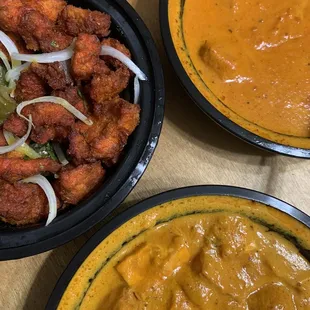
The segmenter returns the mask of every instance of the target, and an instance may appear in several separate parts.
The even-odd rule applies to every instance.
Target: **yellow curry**
[[[185,69],[194,83],[202,94],[220,111],[234,122],[256,134],[279,143],[299,147],[310,148],[310,57],[309,51],[310,41],[310,6],[308,0],[250,0],[246,1],[236,0],[169,0],[169,22],[174,43],[179,57]]]
[[[287,310],[310,309],[310,263],[285,236],[294,236],[299,244],[305,249],[310,249],[310,233],[308,228],[281,212],[261,204],[238,198],[209,196],[182,199],[153,208],[139,215],[126,223],[116,230],[95,249],[82,265],[71,281],[59,305],[58,310],[71,309],[91,310],[108,309],[114,310],[148,309],[152,310],[179,309],[202,309]]]

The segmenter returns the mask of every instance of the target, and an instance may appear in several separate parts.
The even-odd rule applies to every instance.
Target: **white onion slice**
[[[36,159],[41,157],[39,154],[26,143],[24,143],[24,144],[14,150],[22,154],[27,156],[31,159]],[[8,145],[10,145],[14,143],[17,139],[12,133],[5,130],[3,130],[3,134]]]
[[[125,55],[116,49],[110,46],[103,45],[102,47],[101,45],[101,55],[104,56],[110,56],[119,60],[120,61],[129,68],[132,72],[136,74],[140,80],[146,81],[147,79],[146,75],[142,72],[138,66],[129,58]]]
[[[13,69],[7,71],[6,75],[5,76],[6,81],[9,82],[12,80],[18,80],[20,75],[22,71],[28,68],[31,64],[32,63],[28,62]]]
[[[27,183],[33,183],[38,185],[42,188],[46,195],[48,200],[49,206],[49,212],[46,224],[45,226],[47,226],[56,218],[57,214],[57,200],[55,192],[52,186],[49,182],[44,176],[40,175],[37,175],[26,178],[20,182]]]
[[[58,104],[62,106],[76,117],[86,124],[90,126],[94,123],[89,119],[82,113],[69,103],[69,102],[62,98],[53,96],[44,96],[46,97],[41,97],[31,100],[22,102],[17,106],[16,111],[19,116],[23,118],[25,118],[26,117],[21,114],[22,109],[27,106],[31,104],[44,102],[48,102]]]
[[[6,34],[2,31],[0,29],[0,42],[4,45],[8,52],[11,58],[13,53],[19,53],[18,49],[15,44],[13,40]],[[12,58],[12,66],[13,68],[18,66],[22,64],[21,63],[20,61],[14,61]]]
[[[54,142],[53,143],[53,147],[57,157],[60,163],[64,166],[68,164],[69,164],[69,162],[66,158],[64,153],[59,144],[60,143]]]
[[[11,66],[8,60],[8,59],[5,54],[1,51],[0,52],[0,58],[3,62],[3,63],[5,66],[7,71],[11,70]]]
[[[71,58],[73,54],[73,49],[72,45],[70,46],[64,50],[56,52],[37,54],[25,54],[13,53],[12,55],[12,59],[29,62],[46,63],[51,63],[59,61],[65,61],[71,59]]]
[[[20,147],[25,143],[29,136],[31,131],[32,120],[32,116],[30,114],[29,116],[29,120],[27,119],[29,121],[28,125],[28,129],[26,134],[21,138],[17,140],[13,143],[11,145],[5,146],[1,146],[0,149],[0,154],[4,154],[13,151],[19,147]]]
[[[134,80],[134,104],[137,104],[139,100],[140,96],[140,85],[139,78],[136,76]]]

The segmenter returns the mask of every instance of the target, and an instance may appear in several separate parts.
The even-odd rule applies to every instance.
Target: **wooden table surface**
[[[160,35],[158,12],[158,6],[159,0],[129,0],[144,20],[151,31],[157,44],[165,71],[167,96],[165,120],[159,144],[154,156],[146,172],[134,190],[124,203],[124,208],[142,199],[161,192],[178,187],[201,184],[223,184],[247,187],[273,195],[290,203],[310,214],[310,185],[308,181],[310,176],[310,162],[306,160],[295,159],[268,153],[249,145],[228,133],[215,124],[197,108],[186,95],[179,83],[168,61],[164,51]],[[59,277],[74,255],[94,232],[96,228],[73,241],[55,250],[35,256],[15,261],[0,262],[0,309],[12,310],[19,309],[35,310],[43,309]]]

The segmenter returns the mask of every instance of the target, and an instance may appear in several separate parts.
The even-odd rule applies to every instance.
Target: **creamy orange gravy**
[[[287,233],[298,237],[300,243],[306,248],[310,249],[310,233],[308,228],[280,212],[257,203],[238,198],[210,196],[182,199],[149,210],[129,221],[115,231],[94,250],[79,269],[70,283],[57,309],[212,309],[310,309],[310,263],[301,255],[293,244],[277,233],[268,231],[267,227],[250,220],[249,216],[279,227]],[[126,246],[121,245],[127,240]],[[195,211],[201,213],[191,214]],[[90,285],[89,279],[93,279]]]
[[[310,6],[307,0],[262,0],[258,1],[224,0],[186,0],[182,13],[180,0],[170,0],[169,5],[169,17],[172,36],[181,62],[195,84],[205,97],[222,112],[231,119],[243,127],[266,138],[280,143],[309,148],[310,129],[310,58],[309,54],[310,38]]]

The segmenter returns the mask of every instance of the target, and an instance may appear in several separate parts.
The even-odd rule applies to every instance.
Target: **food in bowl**
[[[73,309],[231,309],[310,309],[310,258],[302,255],[296,245],[310,250],[310,229],[286,214],[263,204],[236,197],[210,196],[203,196],[180,199],[157,206],[144,212],[125,223],[100,243],[79,268],[70,282],[58,306],[58,310]]]
[[[143,72],[131,61],[131,53],[121,42],[110,36],[111,17],[105,13],[78,8],[60,0],[17,0],[3,0],[0,5],[0,56],[1,60],[0,79],[0,219],[8,224],[19,225],[37,223],[47,218],[46,225],[50,224],[57,215],[57,209],[63,209],[69,205],[75,205],[94,191],[104,179],[107,169],[115,165],[118,161],[129,137],[138,125],[140,117],[139,97],[140,89],[140,81],[147,79]],[[126,100],[124,93],[130,84],[134,85],[134,95]]]
[[[310,9],[306,2],[286,1],[221,1],[213,0],[209,1],[169,0],[169,23],[173,42],[180,60],[189,77],[204,97],[218,110],[235,123],[255,134],[271,141],[285,145],[310,149],[310,144],[309,125],[310,127],[309,100],[310,85],[309,80],[309,60],[307,48],[310,43],[308,32],[309,26]]]

